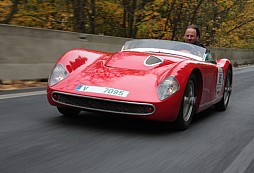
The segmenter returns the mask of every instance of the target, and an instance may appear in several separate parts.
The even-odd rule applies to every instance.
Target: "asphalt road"
[[[210,110],[197,115],[189,129],[180,133],[166,124],[147,122],[109,115],[84,112],[76,118],[66,118],[60,115],[56,109],[48,104],[45,93],[40,89],[31,89],[0,92],[0,173],[7,173],[54,173],[151,173],[243,173],[252,173],[254,169],[254,84],[254,66],[234,70],[234,80],[233,91],[227,112],[217,112]]]

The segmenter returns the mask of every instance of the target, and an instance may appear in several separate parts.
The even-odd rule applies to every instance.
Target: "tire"
[[[221,100],[216,104],[215,105],[215,109],[219,111],[225,111],[227,108],[232,89],[232,71],[229,69],[228,68],[226,75],[226,77],[224,87],[223,96]]]
[[[81,111],[82,110],[69,108],[57,107],[58,111],[63,115],[67,117],[78,115]]]
[[[177,118],[175,122],[175,125],[176,129],[181,131],[186,130],[189,126],[192,120],[193,115],[194,115],[196,99],[197,91],[197,87],[196,78],[194,74],[191,74],[186,85],[179,113]]]

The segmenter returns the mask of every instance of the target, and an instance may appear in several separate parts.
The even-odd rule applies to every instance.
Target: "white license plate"
[[[121,90],[112,88],[104,87],[93,86],[83,85],[78,85],[75,89],[76,91],[87,92],[97,93],[111,95],[122,97],[126,97],[129,93],[129,91]]]

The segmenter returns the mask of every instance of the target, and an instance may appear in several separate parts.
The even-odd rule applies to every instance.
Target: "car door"
[[[201,105],[208,106],[213,104],[213,102],[216,98],[217,87],[218,69],[217,65],[212,63],[206,62],[202,65],[201,72],[202,70],[203,82],[203,89],[202,94]]]

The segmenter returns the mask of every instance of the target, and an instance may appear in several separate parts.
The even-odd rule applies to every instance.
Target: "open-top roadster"
[[[69,51],[60,58],[56,63],[49,78],[47,90],[47,96],[50,104],[57,107],[59,112],[64,115],[74,115],[79,113],[84,110],[99,111],[112,113],[158,121],[170,122],[174,122],[179,130],[184,130],[189,126],[194,114],[202,111],[212,106],[221,111],[226,110],[230,97],[232,85],[232,65],[228,59],[222,59],[214,60],[210,53],[205,48],[182,42],[150,39],[134,39],[125,43],[119,52],[113,53],[83,49],[74,49]]]

